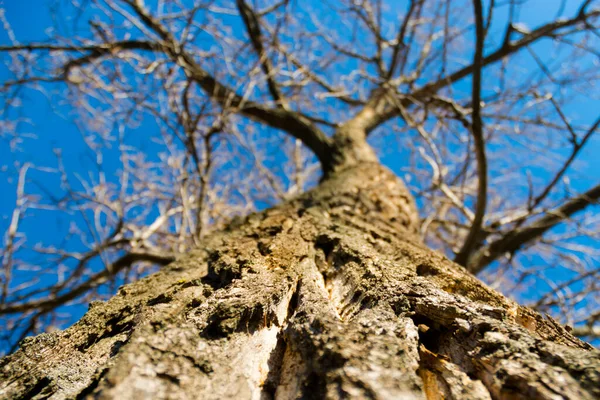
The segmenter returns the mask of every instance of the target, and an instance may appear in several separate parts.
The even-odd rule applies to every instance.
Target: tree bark
[[[96,398],[142,399],[147,398],[193,399],[294,399],[298,398],[437,399],[600,399],[600,352],[579,340],[549,317],[545,318],[491,290],[458,265],[424,246],[417,232],[418,220],[413,200],[396,176],[376,162],[366,162],[333,172],[314,190],[279,206],[248,217],[205,239],[202,247],[151,276],[121,288],[116,296],[106,303],[94,302],[82,320],[64,331],[40,335],[25,341],[17,352],[0,361],[0,397],[29,399]]]

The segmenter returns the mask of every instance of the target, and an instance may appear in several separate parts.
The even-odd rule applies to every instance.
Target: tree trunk
[[[307,398],[454,399],[600,399],[600,352],[576,338],[557,323],[515,303],[485,286],[461,267],[425,246],[417,234],[417,214],[413,201],[400,180],[377,163],[366,163],[334,172],[313,191],[277,207],[252,215],[205,240],[204,246],[149,277],[121,288],[116,296],[106,303],[94,302],[85,316],[68,330],[35,337],[24,342],[20,350],[0,361],[0,398],[60,398],[286,399]]]

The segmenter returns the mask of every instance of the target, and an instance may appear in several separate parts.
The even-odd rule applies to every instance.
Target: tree
[[[1,315],[14,315],[13,327],[26,320],[25,336],[71,301],[85,301],[107,282],[117,282],[142,262],[161,266],[157,272],[125,285],[107,302],[93,301],[84,317],[68,329],[22,339],[19,350],[0,361],[0,395],[4,398],[111,398],[323,398],[597,398],[600,394],[600,353],[553,319],[516,303],[473,277],[501,258],[509,265],[521,251],[543,243],[557,226],[575,226],[579,235],[594,221],[570,219],[598,201],[600,186],[565,196],[559,195],[561,182],[600,122],[575,125],[569,117],[573,96],[559,94],[567,86],[570,94],[597,82],[597,68],[584,57],[597,57],[598,11],[586,0],[567,18],[558,18],[529,30],[518,23],[519,4],[410,0],[401,11],[394,2],[354,1],[314,5],[283,1],[274,4],[164,1],[106,0],[72,4],[79,12],[68,37],[55,32],[49,43],[11,44],[0,49],[10,55],[15,78],[4,83],[4,128],[18,132],[18,119],[7,117],[19,107],[24,88],[55,89],[78,114],[102,172],[102,140],[125,143],[127,131],[151,115],[169,153],[155,166],[141,154],[120,146],[121,170],[116,186],[105,176],[80,190],[72,184],[68,170],[58,163],[66,197],[53,199],[56,210],[77,210],[95,235],[88,251],[39,247],[50,264],[72,266],[68,273],[48,287],[10,282],[23,264],[18,225],[35,200],[24,191],[30,164],[20,165],[17,204],[5,238]],[[544,184],[519,180],[527,195],[504,200],[498,167],[514,160],[509,142],[518,138],[531,153],[569,144],[569,152]],[[574,321],[582,336],[593,335],[597,318],[596,268],[571,276],[552,293],[539,295],[538,310],[565,307],[567,315],[585,310],[586,318]],[[419,135],[403,141],[408,159],[421,155],[410,176],[421,180],[422,223],[413,197],[396,174],[383,166],[368,139],[388,130]],[[235,218],[230,207],[240,193],[259,206],[278,197],[280,204]],[[256,179],[236,173],[230,161],[250,153]],[[522,53],[538,68],[531,79],[515,79]],[[280,146],[279,173],[268,170],[264,152]],[[551,41],[558,49],[553,61],[539,56],[535,50]],[[463,10],[473,10],[473,26],[465,26]],[[454,262],[430,248],[436,245],[454,258]],[[578,291],[570,297],[561,295],[565,289]],[[524,275],[536,272],[530,262]],[[424,164],[434,173],[422,175]],[[468,54],[469,62],[455,61]]]

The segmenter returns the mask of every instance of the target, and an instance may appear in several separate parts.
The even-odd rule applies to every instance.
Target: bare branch
[[[584,23],[590,19],[600,16],[600,10],[594,10],[586,14],[580,14],[573,18],[569,19],[554,21],[537,28],[529,33],[525,34],[519,39],[513,42],[507,40],[502,47],[482,59],[482,68],[490,65],[522,49],[543,38],[549,37],[560,36],[560,30],[580,24]],[[441,89],[458,81],[472,74],[476,68],[475,65],[471,64],[438,81],[425,86],[413,94],[414,97],[420,98],[429,94],[437,92]]]
[[[555,226],[567,220],[574,214],[597,202],[600,197],[600,185],[597,185],[584,193],[568,200],[558,207],[546,212],[544,216],[535,221],[530,225],[510,233],[504,237],[496,241],[491,243],[475,253],[467,265],[468,269],[474,273],[478,273],[489,264],[498,258],[505,254],[511,254],[539,239],[543,234],[547,232]]]
[[[421,6],[423,2],[422,0],[411,0],[409,6],[408,12],[404,18],[395,40],[391,57],[386,77],[388,80],[392,78],[398,65],[399,57],[401,51],[405,49],[406,45],[404,41],[409,24],[411,21],[412,15],[416,8]]]
[[[571,333],[575,336],[583,338],[586,337],[586,338],[595,339],[600,338],[600,327],[581,326],[581,327],[573,327]]]
[[[292,111],[267,108],[257,103],[248,101],[231,89],[218,81],[194,61],[193,57],[180,46],[170,32],[146,11],[141,2],[129,2],[133,9],[144,23],[161,37],[166,53],[180,66],[184,69],[190,78],[194,80],[204,89],[207,94],[220,103],[238,109],[240,113],[272,127],[286,132],[299,139],[314,152],[324,166],[329,165],[329,139],[309,120]]]
[[[90,289],[103,283],[112,275],[137,262],[147,262],[162,265],[167,265],[175,260],[174,256],[160,253],[142,252],[131,252],[124,255],[111,264],[110,268],[106,268],[88,278],[82,283],[70,289],[64,294],[46,299],[32,301],[24,303],[7,305],[0,308],[0,315],[24,312],[35,309],[40,310],[46,310],[55,308],[58,306],[63,305],[85,293]]]
[[[485,214],[487,198],[487,164],[483,131],[483,124],[481,116],[481,79],[485,33],[483,14],[483,8],[481,0],[473,0],[476,29],[476,39],[472,88],[472,102],[473,106],[472,119],[472,132],[473,136],[477,162],[478,182],[478,188],[474,218],[472,222],[471,227],[462,247],[456,255],[454,261],[462,265],[465,265],[472,251],[476,246]]]
[[[575,17],[570,19],[554,21],[544,25],[534,30],[529,33],[523,34],[521,38],[513,42],[509,39],[496,51],[482,59],[482,68],[501,60],[536,42],[541,39],[549,37],[556,37],[560,36],[560,31],[566,28],[575,26],[579,24],[586,24],[591,19],[600,16],[600,10],[593,10],[592,12],[580,14]],[[476,68],[473,63],[455,72],[432,83],[426,85],[407,96],[402,95],[400,100],[405,108],[409,108],[412,104],[413,100],[422,101],[435,94],[444,88],[472,74]],[[398,109],[394,102],[388,101],[385,105],[378,107],[376,115],[371,116],[370,131],[374,129],[388,120],[398,115]],[[399,96],[390,91],[389,96]],[[507,35],[510,35],[511,29],[508,29]]]
[[[594,133],[600,124],[600,118],[597,119],[594,124],[590,127],[581,140],[578,140],[573,129],[568,122],[566,118],[554,101],[553,105],[557,108],[557,112],[560,114],[561,118],[565,123],[573,136],[572,139],[573,149],[570,155],[561,168],[555,175],[554,177],[542,191],[539,195],[534,198],[529,207],[532,210],[540,204],[547,196],[563,176],[578,155],[580,151],[585,145],[589,139]]]
[[[262,41],[262,36],[259,18],[251,7],[247,4],[245,0],[236,0],[236,5],[244,23],[247,32],[253,47],[259,59],[259,62],[266,77],[268,87],[272,97],[276,101],[277,105],[282,107],[287,108],[286,103],[282,97],[278,85],[275,80],[273,67],[267,53],[264,48]]]

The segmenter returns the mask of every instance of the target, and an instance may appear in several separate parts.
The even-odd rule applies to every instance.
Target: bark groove
[[[482,284],[464,269],[424,246],[417,234],[417,214],[411,197],[395,175],[375,163],[366,163],[334,173],[311,192],[275,208],[251,216],[206,239],[202,247],[151,276],[121,288],[117,296],[105,303],[92,303],[87,314],[78,323],[65,331],[41,335],[23,342],[20,350],[0,361],[0,398],[95,398],[246,399],[347,398],[388,399],[515,399],[600,399],[600,353],[552,321],[514,303]]]

